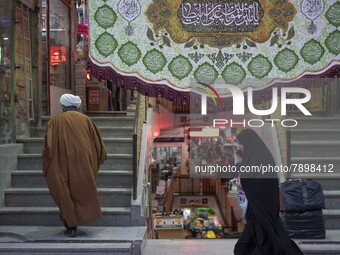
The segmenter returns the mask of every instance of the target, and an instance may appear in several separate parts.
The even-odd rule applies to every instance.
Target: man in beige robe
[[[97,220],[101,218],[101,212],[96,185],[96,176],[100,166],[106,159],[107,156],[101,135],[94,122],[88,117],[78,111],[81,104],[80,98],[71,94],[63,94],[60,99],[63,108],[63,112],[58,114],[48,122],[45,137],[45,146],[42,154],[43,158],[43,170],[46,182],[51,195],[60,209],[60,216],[63,221],[66,228],[65,235],[72,237],[76,236],[76,230],[77,226]]]

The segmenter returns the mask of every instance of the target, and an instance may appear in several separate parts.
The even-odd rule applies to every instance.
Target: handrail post
[[[132,137],[133,141],[133,170],[132,168],[133,174],[133,200],[136,200],[137,196],[138,172],[139,163],[138,146],[138,140],[140,137],[139,138],[137,134],[138,130],[138,124],[140,116],[139,117],[140,105],[140,94],[138,94],[136,102],[136,113],[135,118],[134,129]]]
[[[137,196],[137,190],[138,172],[138,163],[137,150],[138,152],[137,145],[137,135],[135,132],[132,137],[133,137],[133,172],[133,199],[136,200]]]

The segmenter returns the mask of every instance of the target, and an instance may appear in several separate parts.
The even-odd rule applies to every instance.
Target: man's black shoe
[[[72,237],[76,237],[76,227],[69,227],[65,230],[64,234],[65,236]]]

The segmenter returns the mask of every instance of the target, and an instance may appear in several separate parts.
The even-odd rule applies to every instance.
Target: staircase
[[[306,172],[306,171],[291,173],[290,178],[296,178],[313,179],[317,181],[322,185],[325,197],[325,209],[322,211],[326,222],[326,230],[340,230],[340,117],[307,117],[305,118],[295,118],[298,122],[298,126],[291,129],[291,164],[300,163],[309,165],[313,164],[322,166],[320,172],[317,170],[314,172]],[[332,173],[330,169],[329,164],[333,164]]]
[[[97,179],[97,184],[99,197],[103,215],[103,219],[90,224],[97,226],[131,226],[132,166],[132,137],[134,122],[134,116],[126,116],[126,112],[106,112],[104,113],[89,113],[89,116],[94,120],[102,134],[108,155],[108,158],[101,167]],[[42,119],[42,127],[35,130],[34,137],[23,139],[18,139],[17,142],[24,145],[24,153],[18,156],[18,169],[11,172],[11,187],[5,190],[5,207],[0,209],[0,225],[19,225],[42,226],[61,226],[62,224],[59,218],[59,211],[50,195],[43,176],[42,169],[42,159],[41,154],[44,144],[44,136],[45,128],[49,119],[47,116]]]
[[[107,159],[100,169],[97,178],[97,185],[103,218],[86,226],[79,226],[79,236],[71,240],[63,235],[63,225],[59,218],[59,210],[50,195],[42,171],[42,159],[41,154],[44,144],[44,134],[49,117],[42,117],[42,127],[36,128],[31,138],[20,139],[16,141],[23,145],[23,153],[18,155],[18,162],[16,170],[11,171],[11,186],[5,190],[5,207],[0,208],[0,254],[96,254],[135,255],[140,254],[145,234],[144,218],[140,215],[140,206],[132,205],[132,150],[132,136],[135,118],[131,112],[128,117],[126,112],[98,112],[88,114],[96,123],[102,135],[108,155]]]

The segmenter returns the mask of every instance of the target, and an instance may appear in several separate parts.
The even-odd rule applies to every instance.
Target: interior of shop
[[[221,129],[216,137],[192,137],[198,129],[184,126],[175,128],[161,129],[159,135],[154,139],[152,156],[153,161],[149,169],[151,188],[151,224],[153,238],[164,239],[169,238],[174,239],[227,238],[234,237],[242,231],[244,224],[242,217],[242,210],[238,204],[236,187],[231,186],[230,179],[223,176],[194,176],[190,161],[201,165],[214,163],[227,165],[234,164],[236,157],[236,150],[228,140],[235,135],[236,129]]]

